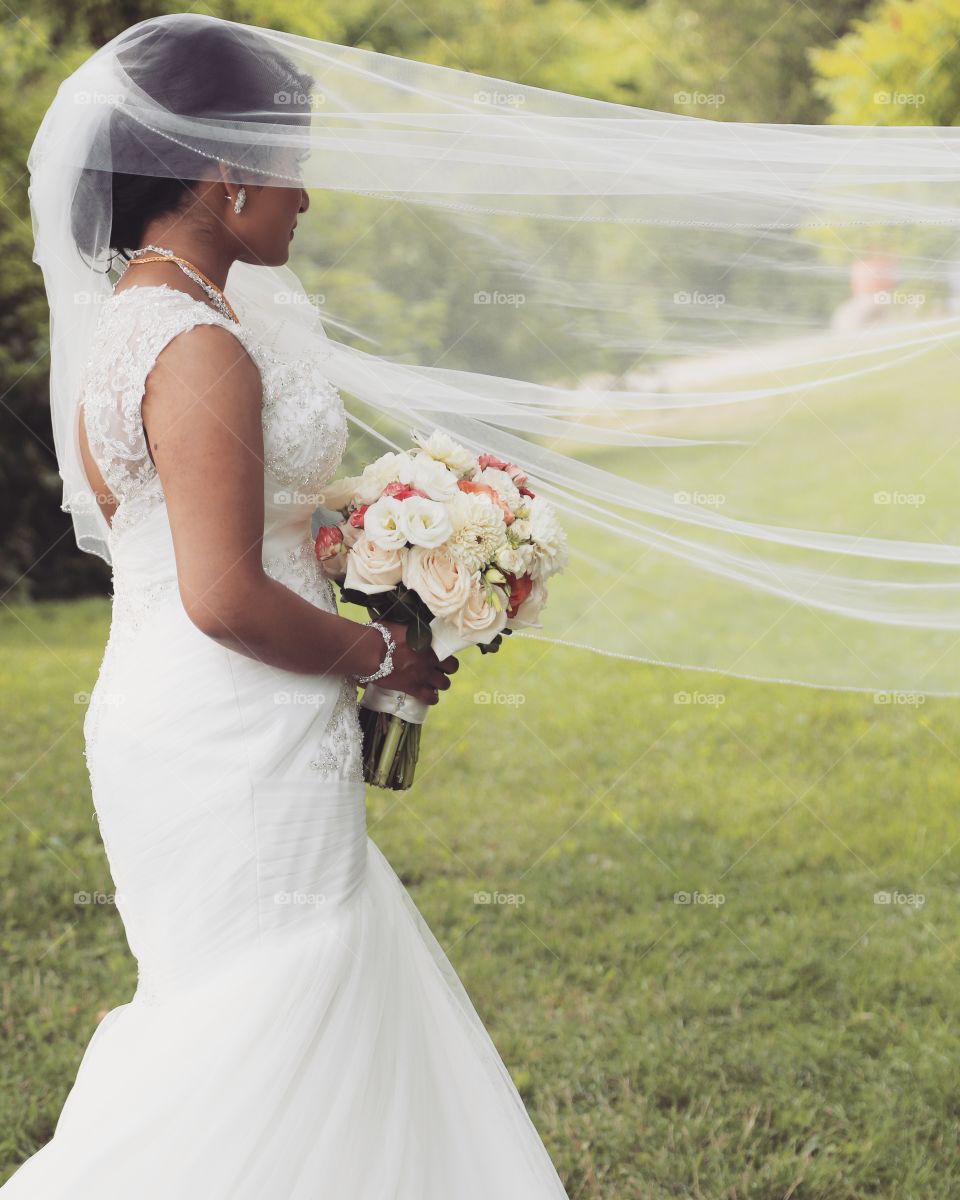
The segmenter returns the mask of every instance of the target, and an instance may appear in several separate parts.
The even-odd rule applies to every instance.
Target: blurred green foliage
[[[873,93],[923,89],[927,101],[906,116],[953,124],[960,0],[893,0],[874,10],[863,0],[784,6],[769,0],[704,0],[695,7],[680,0],[594,4],[584,0],[417,0],[415,4],[388,5],[379,0],[309,4],[287,0],[213,0],[203,11],[227,18],[615,102],[718,119],[808,122],[835,120],[894,123],[905,115],[895,102],[879,107]],[[49,426],[47,378],[48,313],[40,270],[32,261],[33,240],[27,194],[26,157],[36,129],[60,82],[96,48],[133,23],[182,6],[99,0],[36,0],[16,10],[5,4],[0,37],[0,240],[5,268],[0,280],[0,499],[0,589],[20,599],[64,597],[107,590],[109,571],[101,561],[76,549],[69,517],[59,507],[61,490]],[[400,215],[372,236],[370,252],[396,261],[397,291],[364,296],[366,318],[382,313],[382,327],[414,354],[449,345],[468,295],[460,279],[442,259],[414,271],[404,257]],[[303,282],[307,290],[349,293],[351,281],[338,266],[335,205],[324,207],[327,276]],[[422,295],[413,304],[404,286],[416,277]],[[639,297],[636,312],[638,329],[648,316]],[[351,229],[340,229],[341,241],[353,237]],[[586,233],[583,254],[592,254]]]
[[[872,9],[868,19],[855,21],[852,30],[835,44],[810,51],[810,57],[818,77],[815,84],[816,93],[831,103],[831,123],[848,124],[956,126],[960,112],[960,0],[886,0]]]

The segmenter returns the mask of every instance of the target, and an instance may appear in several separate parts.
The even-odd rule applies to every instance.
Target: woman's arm
[[[188,617],[203,633],[231,649],[274,666],[302,673],[365,675],[375,672],[385,653],[384,641],[377,629],[316,607],[264,572],[262,562],[264,515],[263,490],[262,384],[258,368],[242,344],[229,331],[215,325],[198,325],[173,338],[160,354],[148,378],[141,409],[149,450],[163,486],[174,546],[181,599]],[[392,672],[377,683],[409,692],[430,704],[438,700],[433,690],[451,686],[446,672],[457,669],[456,659],[445,660],[443,671],[433,651],[414,651],[405,644],[405,627],[388,623],[397,643]]]

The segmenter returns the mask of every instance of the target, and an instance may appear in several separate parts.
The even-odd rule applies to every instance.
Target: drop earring
[[[246,194],[245,187],[241,185],[234,206],[234,212],[238,214],[241,212],[246,200]],[[230,198],[228,194],[227,198],[229,202]]]

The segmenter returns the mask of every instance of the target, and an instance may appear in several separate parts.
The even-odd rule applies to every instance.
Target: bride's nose
[[[305,212],[309,207],[310,202],[308,193],[305,189],[301,189],[301,203],[298,211],[301,213]]]

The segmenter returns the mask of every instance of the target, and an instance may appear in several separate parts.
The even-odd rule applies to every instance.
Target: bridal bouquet
[[[527,477],[520,467],[489,454],[474,454],[439,430],[426,437],[414,433],[414,446],[401,453],[388,452],[365,467],[361,475],[340,479],[323,491],[322,504],[341,515],[340,523],[321,527],[316,539],[316,554],[326,575],[340,585],[342,600],[366,606],[374,617],[406,623],[408,642],[416,650],[431,646],[440,660],[472,644],[486,654],[499,649],[503,636],[520,627],[542,627],[537,619],[547,599],[546,580],[566,566],[567,540],[551,505],[527,486]],[[365,689],[359,708],[364,742],[364,778],[373,785],[398,790],[411,786],[419,749],[420,729],[430,707],[413,696],[372,684]]]

